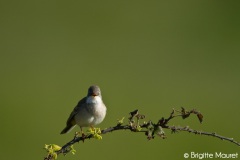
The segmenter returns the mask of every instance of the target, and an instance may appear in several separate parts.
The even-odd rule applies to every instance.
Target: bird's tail
[[[64,134],[69,132],[76,126],[74,125],[67,125],[61,132],[60,134]]]

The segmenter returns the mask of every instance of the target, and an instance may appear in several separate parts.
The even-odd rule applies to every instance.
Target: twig
[[[171,129],[173,132],[180,131],[185,131],[191,133],[197,134],[200,135],[204,135],[213,137],[218,138],[222,140],[225,140],[233,143],[239,146],[240,146],[240,142],[235,141],[233,138],[230,138],[222,136],[214,132],[213,133],[209,132],[199,131],[192,129],[188,127],[182,127],[171,126],[167,127],[167,129]]]
[[[150,121],[140,124],[140,120],[145,118],[145,116],[140,114],[139,114],[138,110],[136,110],[132,112],[130,112],[129,122],[130,123],[126,125],[122,125],[122,122],[117,124],[116,126],[101,130],[101,134],[106,134],[110,132],[121,130],[129,130],[133,132],[140,132],[138,133],[144,132],[147,137],[148,141],[152,139],[157,135],[164,139],[166,138],[166,136],[163,130],[164,129],[169,129],[174,133],[178,131],[184,131],[200,135],[212,136],[213,137],[228,141],[237,145],[240,146],[240,143],[236,141],[232,138],[225,137],[214,133],[199,131],[192,129],[188,127],[184,127],[168,126],[169,121],[174,118],[178,117],[182,117],[183,119],[187,118],[192,114],[198,115],[197,116],[201,124],[202,120],[203,122],[203,115],[199,112],[194,109],[189,111],[186,110],[182,107],[181,111],[180,111],[173,109],[168,118],[162,118],[155,124]],[[62,154],[65,155],[69,152],[71,151],[71,146],[77,142],[83,141],[83,143],[85,139],[89,139],[94,138],[93,134],[89,134],[83,137],[79,137],[75,134],[74,138],[69,142],[64,145],[61,149],[53,153],[56,155]],[[54,158],[53,154],[49,154],[43,159],[46,160],[50,160],[54,159]],[[180,114],[175,114],[176,112]],[[135,123],[135,119],[137,120]]]

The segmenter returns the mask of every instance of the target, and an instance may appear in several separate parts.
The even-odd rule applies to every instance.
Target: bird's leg
[[[90,127],[93,131],[94,128],[93,125],[90,125]]]
[[[80,127],[81,132],[82,136],[82,138],[83,144],[86,137],[83,131],[82,127]]]
[[[82,127],[80,127],[83,139],[85,136],[85,135],[83,131]]]

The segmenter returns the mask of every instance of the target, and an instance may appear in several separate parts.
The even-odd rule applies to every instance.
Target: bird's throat
[[[88,98],[87,96],[87,100],[86,103],[89,104],[98,104],[102,103],[102,100],[100,96],[89,96]]]

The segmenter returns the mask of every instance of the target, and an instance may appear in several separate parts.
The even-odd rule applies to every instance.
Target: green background
[[[62,145],[72,139],[74,132],[79,130],[78,126],[71,133],[64,135],[59,134],[64,127],[69,114],[80,98],[86,96],[88,87],[92,84],[98,84],[101,88],[104,101],[108,108],[107,117],[98,127],[105,128],[116,124],[116,120],[124,116],[128,118],[128,113],[138,108],[142,114],[146,114],[146,120],[158,121],[162,116],[167,117],[173,108],[179,108],[183,106],[189,109],[195,108],[204,114],[204,122],[200,125],[195,115],[184,121],[180,118],[172,121],[171,125],[189,126],[194,129],[218,133],[240,141],[239,119],[240,109],[240,28],[239,13],[240,3],[236,1],[120,1],[95,1],[55,0],[23,1],[0,1],[0,8],[0,107],[1,119],[0,146],[1,159],[42,159],[46,154],[43,148],[45,144],[55,144]],[[239,152],[239,147],[231,143],[207,136],[199,136],[183,132],[172,134],[166,130],[168,138],[164,140],[157,137],[151,141],[147,141],[145,135],[126,131],[118,131],[103,136],[103,141],[98,141],[93,139],[75,145],[76,155],[58,156],[61,160],[94,159],[184,159],[182,154],[192,152],[203,153],[212,153],[216,152],[233,153]]]

